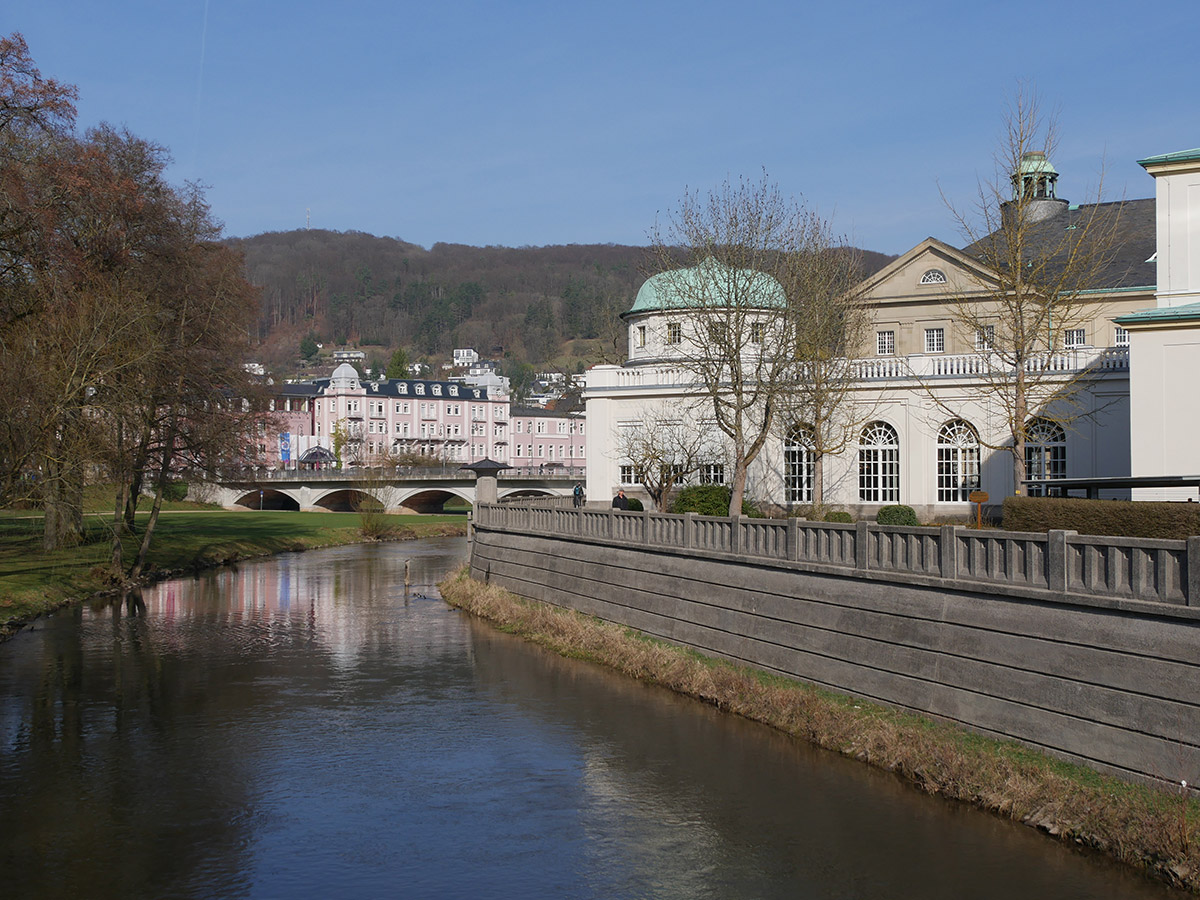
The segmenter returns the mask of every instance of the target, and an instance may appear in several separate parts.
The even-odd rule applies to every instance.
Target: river
[[[435,583],[465,557],[465,540],[452,538],[296,553],[156,585],[130,603],[66,610],[0,646],[0,889],[5,898],[696,898],[956,898],[1163,898],[1184,896],[1101,859],[989,815],[921,795],[888,775],[586,663],[563,659],[470,619],[437,599]]]

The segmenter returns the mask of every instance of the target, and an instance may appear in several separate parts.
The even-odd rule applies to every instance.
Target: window
[[[561,435],[568,433],[568,423],[564,421],[557,422],[557,433]]]
[[[961,420],[953,420],[944,424],[939,431],[937,445],[937,501],[942,502],[966,501],[970,492],[979,488],[980,456],[978,437],[971,425]]]
[[[1066,329],[1063,334],[1064,346],[1067,350],[1084,346],[1086,341],[1086,332],[1082,327],[1077,329]]]
[[[646,345],[646,335],[647,333],[645,325],[638,325],[636,331],[636,346],[643,349]]]
[[[995,341],[995,326],[988,324],[977,330],[975,338],[975,349],[980,352],[993,349]]]
[[[1125,328],[1120,326],[1116,326],[1115,331],[1115,346],[1122,347],[1128,347],[1130,342],[1129,335],[1129,331]]]
[[[631,464],[625,464],[620,466],[620,483],[630,485],[639,483],[635,467]]]
[[[944,328],[926,328],[924,332],[924,345],[926,353],[940,353],[944,352],[945,346],[945,337]]]
[[[419,383],[415,385],[415,390],[416,394],[421,395],[425,395],[425,385]]]
[[[681,332],[681,323],[668,323],[666,327],[666,340],[667,344],[680,344],[682,339]]]
[[[766,332],[766,323],[757,321],[750,324],[750,341],[753,343],[761,343],[765,340]]]
[[[947,279],[943,271],[935,268],[924,271],[919,283],[922,285],[928,285],[947,284]]]
[[[699,484],[704,484],[723,485],[725,482],[725,466],[721,463],[702,464],[698,471]]]
[[[884,356],[894,355],[895,351],[895,330],[877,331],[877,355]]]
[[[543,421],[538,421],[536,425],[536,434],[546,434],[546,423]]]
[[[784,444],[784,463],[785,499],[790,503],[811,503],[813,499],[813,485],[815,470],[815,455],[812,449],[812,434],[800,425],[790,429]]]
[[[886,423],[878,421],[868,424],[860,435],[859,448],[859,501],[873,503],[894,503],[899,501],[899,445],[896,430]]]
[[[1046,419],[1037,418],[1030,421],[1026,429],[1025,457],[1026,479],[1050,479],[1066,477],[1066,450],[1065,431],[1059,424]],[[1028,485],[1027,496],[1049,496],[1052,492],[1048,485]]]

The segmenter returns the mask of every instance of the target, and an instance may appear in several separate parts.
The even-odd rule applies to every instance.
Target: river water
[[[802,745],[758,726],[578,661],[565,660],[474,621],[437,600],[434,584],[466,555],[462,538],[332,549],[285,556],[158,585],[133,603],[61,612],[0,647],[0,895],[9,898],[725,898],[1162,898],[1183,896],[1089,854],[1074,851],[1021,826],[919,794],[883,772]],[[407,560],[413,585],[403,588]]]

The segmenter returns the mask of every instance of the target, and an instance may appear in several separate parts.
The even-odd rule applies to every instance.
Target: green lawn
[[[193,570],[249,557],[362,541],[361,520],[356,513],[227,511],[194,508],[169,510],[160,516],[147,567],[150,572]],[[86,537],[79,546],[44,554],[40,548],[42,517],[34,512],[0,511],[0,627],[22,622],[70,601],[81,599],[105,587],[105,576],[111,552],[111,516],[89,515],[86,520]],[[400,538],[465,532],[465,518],[461,515],[387,516],[388,523]],[[136,556],[140,536],[124,538],[126,564]],[[147,518],[139,513],[139,524]]]

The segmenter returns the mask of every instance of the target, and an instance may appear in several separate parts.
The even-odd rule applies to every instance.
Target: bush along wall
[[[1081,499],[1077,498],[1007,497],[1003,503],[1003,528],[1011,531],[1044,532],[1057,529],[1073,530],[1081,534],[1182,540],[1200,533],[1200,503],[1144,502]]]
[[[875,517],[878,525],[901,526],[916,526],[920,524],[913,508],[902,504],[882,506]]]

